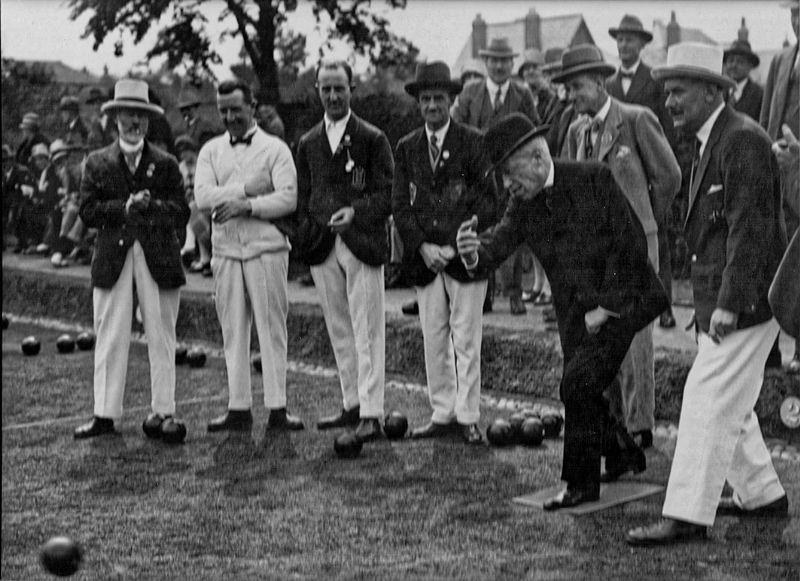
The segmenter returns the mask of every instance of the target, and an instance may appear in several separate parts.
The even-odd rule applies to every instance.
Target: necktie
[[[497,113],[499,112],[502,105],[501,96],[501,88],[498,88],[495,98],[494,103],[494,112]]]
[[[434,171],[435,169],[439,154],[440,150],[437,144],[437,138],[435,134],[432,134],[429,143],[429,150],[431,161],[431,166]]]
[[[243,144],[249,146],[252,142],[253,136],[256,134],[253,132],[246,136],[240,137],[242,138],[237,138],[231,137],[230,142],[231,146],[239,144]]]
[[[620,75],[619,73],[620,78],[629,80],[633,78],[634,77],[634,73],[633,72],[625,71],[620,71]]]
[[[136,160],[137,152],[129,153],[125,152],[123,154],[127,165],[131,173],[131,174],[135,174],[136,170]]]
[[[700,158],[701,141],[696,137],[694,141],[694,146],[691,166],[690,171],[690,197],[693,190],[695,173],[699,164]]]
[[[584,146],[585,150],[585,159],[592,159],[596,137],[599,132],[600,126],[600,120],[594,119],[588,126],[585,132],[585,142]]]

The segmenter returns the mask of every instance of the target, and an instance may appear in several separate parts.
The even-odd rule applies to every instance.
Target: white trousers
[[[287,327],[288,301],[287,291],[288,281],[288,250],[274,253],[265,253],[245,261],[213,255],[211,263],[214,278],[216,308],[222,331],[228,380],[230,410],[249,410],[252,406],[252,396],[250,362],[251,330],[254,319],[260,347],[265,408],[276,409],[286,407]]]
[[[147,342],[151,384],[151,407],[153,412],[164,415],[172,415],[175,411],[175,390],[176,378],[175,365],[176,325],[180,301],[180,289],[160,289],[150,273],[140,243],[136,240],[127,253],[122,271],[119,278],[111,289],[93,288],[93,312],[96,341],[94,364],[94,415],[105,418],[118,419],[123,415],[123,399],[127,372],[134,299],[134,282]]]
[[[445,425],[455,419],[462,424],[473,424],[478,422],[480,415],[480,390],[481,386],[480,363],[482,335],[482,308],[488,285],[487,280],[463,283],[442,272],[429,285],[415,287],[419,306],[424,345],[426,371],[430,403],[433,409],[432,422]]]
[[[726,479],[734,490],[734,498],[746,508],[753,508],[773,501],[785,494],[772,464],[770,455],[762,436],[754,409],[761,389],[765,362],[779,329],[775,318],[762,324],[733,332],[716,345],[704,332],[698,335],[698,353],[685,385],[677,443],[663,508],[663,516],[707,526],[713,525],[719,499]]]
[[[360,405],[360,417],[365,418],[382,418],[384,413],[385,367],[385,299],[383,266],[375,267],[363,263],[349,249],[338,235],[332,250],[324,262],[309,268],[319,295],[324,317],[337,365],[343,397],[343,406],[346,411]]]

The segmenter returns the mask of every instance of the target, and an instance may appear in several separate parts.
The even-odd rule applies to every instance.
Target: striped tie
[[[431,166],[434,171],[435,169],[437,160],[438,160],[440,150],[437,144],[437,138],[435,134],[432,134],[430,139],[429,146],[429,150],[431,158]]]
[[[494,105],[494,110],[495,114],[499,113],[500,109],[502,105],[501,96],[501,88],[498,88],[495,98]]]

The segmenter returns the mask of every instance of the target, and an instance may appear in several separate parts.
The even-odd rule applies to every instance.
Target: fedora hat
[[[759,56],[751,50],[751,44],[746,40],[738,39],[733,41],[730,47],[723,52],[723,61],[727,59],[729,55],[739,55],[748,59],[754,69],[759,66],[760,60]]]
[[[80,102],[78,98],[74,96],[68,95],[61,98],[59,104],[59,110],[65,110],[77,112],[80,110]]]
[[[144,81],[136,79],[121,79],[115,84],[114,93],[114,98],[102,105],[101,110],[103,112],[116,110],[120,108],[141,110],[151,114],[164,114],[164,109],[151,103],[148,94],[148,84]]]
[[[462,86],[460,82],[452,80],[449,67],[443,61],[436,61],[431,63],[419,63],[416,69],[415,80],[405,85],[405,91],[414,97],[418,97],[420,91],[428,89],[439,89],[447,91],[452,96],[461,93]]]
[[[40,119],[37,113],[30,112],[24,114],[21,124],[19,126],[20,129],[33,128],[40,128]]]
[[[545,55],[539,49],[533,48],[524,50],[523,55],[523,59],[517,73],[521,77],[527,67],[533,66],[538,67],[545,65]]]
[[[482,57],[509,58],[513,58],[520,55],[518,53],[514,52],[507,37],[499,37],[497,38],[493,38],[487,48],[479,50],[479,56]]]
[[[671,78],[689,78],[708,82],[719,86],[725,89],[733,89],[736,81],[722,74],[723,50],[719,47],[707,44],[691,42],[685,42],[670,46],[667,55],[667,64],[653,68],[651,75],[655,80],[660,81]]]
[[[198,96],[195,92],[191,91],[187,91],[182,94],[177,105],[180,110],[191,107],[200,106],[202,103]]]
[[[561,71],[561,60],[565,49],[561,47],[554,47],[546,50],[545,55],[545,64],[542,68],[543,72],[549,75],[553,75]]]
[[[552,81],[558,83],[564,83],[575,76],[579,74],[590,72],[598,72],[607,77],[613,74],[617,70],[614,66],[604,61],[602,53],[595,45],[587,44],[580,44],[564,52],[561,58],[561,71],[552,77]]]
[[[536,127],[526,115],[516,112],[503,117],[488,129],[484,138],[484,149],[488,155],[491,165],[484,175],[488,175],[495,170],[517,150],[535,137],[542,136],[549,130],[549,125],[544,125]]]
[[[616,40],[618,33],[630,33],[637,34],[643,38],[646,42],[650,42],[653,38],[653,34],[645,30],[641,21],[638,17],[626,14],[623,17],[618,27],[614,28],[609,28],[609,35]]]
[[[100,87],[91,87],[88,92],[88,94],[85,103],[88,105],[98,103],[102,103],[108,100],[108,93]]]

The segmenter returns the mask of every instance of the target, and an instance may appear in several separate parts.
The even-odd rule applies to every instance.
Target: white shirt
[[[347,124],[351,116],[351,110],[348,110],[347,114],[342,118],[335,121],[329,118],[327,114],[324,115],[324,123],[328,140],[332,153],[335,153],[345,132]]]
[[[744,88],[750,78],[746,77],[740,82],[737,82],[733,94],[733,103],[738,102],[741,98]]]
[[[487,85],[487,89],[489,93],[491,102],[493,108],[497,107],[495,101],[497,96],[498,88],[500,91],[500,102],[504,103],[507,95],[510,83],[510,79],[506,80],[502,85],[498,85],[493,81],[489,77],[486,80]]]
[[[610,110],[611,102],[611,98],[607,97],[606,101],[600,109],[591,120],[591,124],[590,129],[592,133],[591,138],[593,144],[595,144],[599,133],[599,128],[603,125]]]
[[[429,128],[427,124],[425,126],[425,130],[427,137],[429,145],[430,144],[432,135],[436,137],[436,144],[439,150],[439,156],[441,156],[442,150],[442,146],[450,126],[450,120],[448,117],[446,124],[442,127],[434,132]],[[438,159],[436,160],[431,160],[432,164],[435,164]],[[430,155],[430,147],[429,149],[429,157]]]
[[[714,125],[718,117],[721,113],[725,105],[722,102],[709,117],[696,133],[697,138],[700,140],[701,144],[698,155],[702,156]]]
[[[132,145],[125,141],[120,138],[119,140],[120,148],[125,155],[125,157],[135,154],[135,158],[134,169],[137,168],[141,159],[144,145],[144,140],[140,141],[137,145]]]
[[[638,59],[630,69],[626,69],[620,65],[620,74],[624,73],[628,74],[635,75],[642,60]],[[623,94],[627,94],[632,82],[632,78],[620,77]]]

